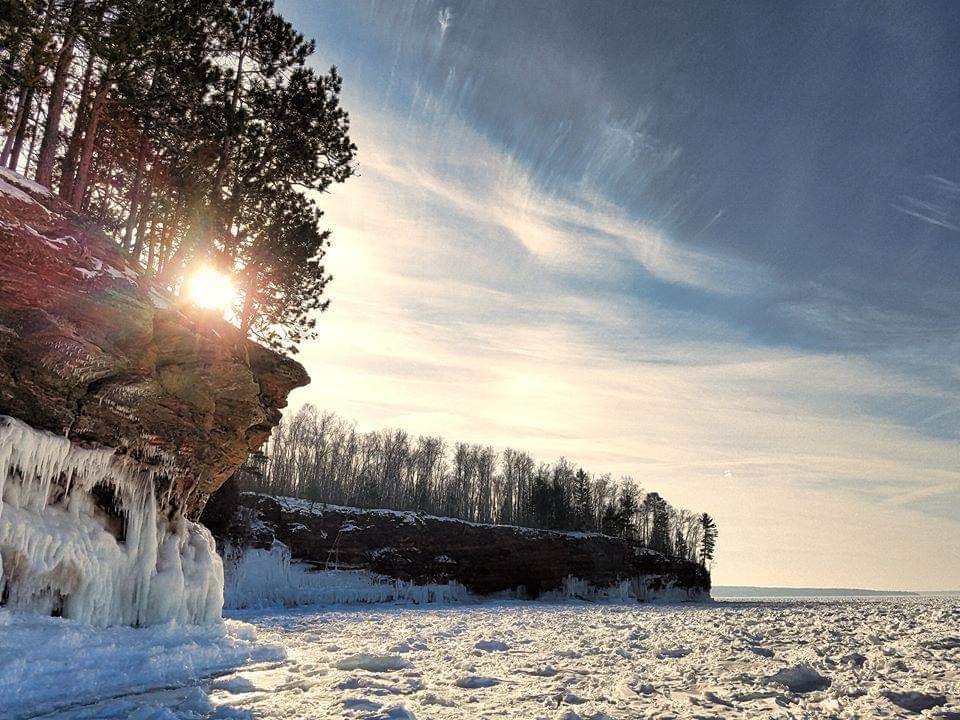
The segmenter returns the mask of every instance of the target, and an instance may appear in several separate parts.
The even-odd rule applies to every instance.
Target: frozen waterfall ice
[[[223,568],[212,537],[205,528],[178,515],[169,520],[158,512],[154,481],[155,472],[108,449],[83,449],[66,438],[34,429],[15,419],[0,415],[0,593],[8,608],[57,614],[95,625],[152,625],[169,621],[199,624],[219,621],[223,602]]]

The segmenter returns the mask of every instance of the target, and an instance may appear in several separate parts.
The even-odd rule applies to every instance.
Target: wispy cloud
[[[569,279],[626,278],[631,262],[660,280],[717,292],[765,293],[772,281],[762,268],[686,249],[629,222],[617,208],[596,198],[557,199],[537,191],[514,160],[461,127],[452,153],[441,141],[424,154],[416,130],[381,112],[377,123],[361,120],[363,176],[335,192],[327,206],[336,235],[329,263],[336,276],[333,307],[321,324],[322,337],[303,354],[316,382],[295,397],[358,419],[362,427],[399,426],[412,432],[529,449],[545,460],[565,455],[595,470],[630,475],[684,504],[713,510],[731,538],[721,554],[720,578],[786,583],[774,566],[757,559],[777,544],[786,556],[819,544],[812,534],[833,532],[833,541],[856,547],[865,528],[890,520],[889,504],[901,508],[881,548],[906,539],[906,521],[920,517],[925,503],[960,500],[955,440],[939,439],[873,412],[875,403],[922,403],[943,413],[960,402],[960,393],[863,357],[760,348],[707,318],[664,307],[625,288],[603,294],[581,289]],[[885,319],[829,304],[804,306],[795,319],[805,323],[826,322],[855,335]],[[917,584],[935,585],[939,571],[898,549],[903,563],[883,566]],[[822,510],[797,519],[804,531],[782,537],[782,523],[757,518],[766,513],[783,516],[800,498]],[[960,539],[957,522],[927,517],[938,538]],[[831,582],[853,582],[849,568],[836,566]],[[856,581],[877,584],[866,569]],[[753,550],[744,546],[744,536],[759,544]]]
[[[900,212],[931,224],[951,230],[960,232],[960,226],[947,219],[947,208],[909,196],[901,196],[901,204],[891,203],[892,207]]]
[[[942,563],[943,546],[960,545],[960,476],[956,450],[960,432],[960,339],[951,288],[931,285],[908,307],[886,299],[903,291],[892,278],[876,293],[858,292],[862,280],[833,271],[799,281],[714,239],[745,212],[735,204],[704,202],[705,211],[678,223],[682,202],[646,214],[621,198],[640,195],[657,174],[674,170],[685,149],[656,136],[647,111],[615,113],[594,81],[599,71],[582,57],[572,69],[563,49],[540,45],[519,55],[487,54],[482,69],[467,42],[500,43],[470,26],[469,8],[445,19],[435,4],[395,6],[377,6],[394,19],[376,26],[392,56],[346,90],[360,152],[361,174],[323,199],[335,235],[327,266],[334,272],[333,305],[320,324],[321,337],[301,354],[315,381],[292,399],[340,412],[367,429],[389,425],[454,439],[527,449],[546,461],[564,455],[592,470],[631,475],[682,505],[711,510],[723,528],[717,582],[882,586],[941,587],[960,585],[960,569]],[[478,93],[496,82],[511,83],[523,70],[542,69],[525,91],[524,115],[556,102],[564,111],[549,123],[513,124],[499,137],[470,113]],[[954,231],[957,183],[933,174],[896,200],[897,211]],[[753,231],[773,245],[779,228],[763,226]]]
[[[939,176],[928,173],[924,178],[924,189],[934,198],[925,200],[915,196],[906,194],[900,196],[897,202],[891,203],[891,207],[898,211],[927,223],[960,233],[960,184]]]
[[[454,115],[424,127],[380,111],[369,134],[394,139],[390,146],[367,146],[361,159],[365,174],[375,172],[379,179],[415,197],[420,206],[442,207],[445,214],[457,213],[460,222],[485,225],[514,239],[539,262],[551,270],[612,278],[639,268],[659,280],[723,294],[752,293],[770,285],[771,279],[765,269],[751,261],[682,246],[595,192],[570,195],[548,194],[538,188],[532,176],[518,160],[491,144]],[[427,155],[418,162],[411,162],[404,152],[414,146]]]

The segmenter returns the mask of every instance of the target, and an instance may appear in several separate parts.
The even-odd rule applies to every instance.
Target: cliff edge
[[[107,238],[42,187],[8,171],[0,169],[0,604],[16,609],[65,616],[98,625],[146,625],[167,622],[205,623],[219,621],[223,602],[223,568],[210,533],[196,521],[208,497],[269,436],[292,389],[309,381],[301,365],[249,341],[223,319],[182,305],[157,286]]]
[[[235,594],[257,603],[257,583],[268,577],[271,584],[290,583],[303,587],[320,582],[325,569],[360,571],[421,587],[456,585],[475,595],[505,594],[532,598],[557,593],[588,598],[610,597],[621,599],[686,601],[709,599],[710,573],[700,564],[670,557],[611,536],[594,533],[547,531],[513,526],[481,524],[411,512],[352,508],[248,492],[239,493],[231,480],[211,500],[202,518],[226,552],[228,585],[234,584]],[[250,560],[267,561],[267,553],[280,562],[298,564],[295,572],[263,572]]]
[[[198,517],[208,496],[268,437],[291,390],[310,381],[302,366],[241,336],[237,328],[207,312],[181,307],[165,292],[154,287],[109,239],[40,186],[6,171],[0,175],[0,413],[81,444],[109,447],[149,463],[164,462],[166,487],[157,489],[172,511],[181,510],[190,518]]]

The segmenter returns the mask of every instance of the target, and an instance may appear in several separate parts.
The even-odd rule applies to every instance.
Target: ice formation
[[[655,589],[651,587],[653,581],[662,579],[655,576],[640,575],[630,579],[626,579],[609,587],[599,587],[588,581],[570,576],[564,578],[562,586],[558,591],[544,594],[544,599],[551,600],[573,599],[592,601],[606,600],[620,602],[634,600],[644,602],[684,602],[709,599],[709,595],[700,591],[671,586]]]
[[[289,548],[281,541],[274,541],[270,549],[226,547],[225,552],[225,575],[224,606],[229,609],[260,609],[309,605],[334,605],[400,602],[416,604],[478,602],[487,599],[522,599],[528,596],[523,588],[478,597],[458,582],[418,584],[381,575],[366,570],[346,569],[320,569],[310,564],[293,560]],[[620,602],[633,601],[656,602],[685,602],[705,599],[705,594],[672,587],[650,589],[651,576],[638,576],[609,587],[599,587],[586,580],[573,577],[565,578],[560,588],[541,594],[540,599],[550,602],[576,600]]]
[[[154,472],[107,449],[84,449],[65,438],[36,430],[13,418],[0,416],[0,593],[8,608],[60,615],[94,625],[152,625],[171,621],[196,624],[210,623],[220,618],[223,594],[223,568],[212,537],[204,527],[178,516],[168,520],[160,515],[155,494]]]
[[[227,546],[226,550],[224,604],[229,609],[288,607],[303,605],[328,605],[400,602],[419,604],[460,602],[471,598],[469,591],[457,582],[421,585],[376,574],[368,571],[335,569],[320,570],[308,564],[291,560],[290,548],[276,540],[270,549],[249,548],[241,550]]]

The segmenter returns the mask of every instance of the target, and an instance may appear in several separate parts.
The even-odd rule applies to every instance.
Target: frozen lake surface
[[[48,716],[62,718],[135,718],[157,720],[212,718],[716,718],[850,718],[927,717],[960,719],[960,598],[885,598],[858,600],[720,602],[702,605],[665,605],[508,602],[446,607],[381,606],[263,611],[236,616],[256,628],[256,639],[248,625],[230,622],[224,637],[197,636],[177,639],[174,629],[124,630],[127,638],[113,641],[114,658],[144,683],[167,662],[180,662],[207,647],[206,663],[194,663],[191,672],[219,675],[200,681],[177,677],[174,667],[155,685],[168,688],[125,695],[115,682],[105,699],[96,699],[96,672],[110,673],[109,646],[91,670],[69,672],[70,665],[84,666],[83,640],[74,632],[72,656],[63,658],[55,680],[71,705]],[[44,688],[19,695],[23,716],[44,705]],[[14,697],[9,672],[0,669],[0,709]],[[28,687],[30,657],[25,657],[19,686]],[[151,636],[158,631],[166,642],[162,653]],[[45,652],[56,652],[58,639],[51,636]],[[3,635],[0,652],[9,653],[8,632]]]

